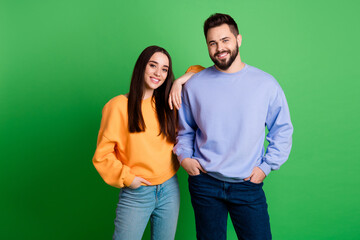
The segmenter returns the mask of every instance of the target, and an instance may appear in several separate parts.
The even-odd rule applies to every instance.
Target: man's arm
[[[288,105],[283,91],[278,85],[276,96],[270,103],[266,120],[266,125],[269,131],[266,138],[269,143],[266,153],[263,158],[263,163],[259,167],[267,176],[271,170],[275,170],[279,169],[282,164],[288,159],[292,145],[292,139],[293,127],[291,122],[289,110]]]
[[[179,128],[176,145],[174,147],[173,151],[178,157],[178,159],[183,168],[187,171],[189,175],[198,175],[201,171],[205,172],[197,160],[191,158],[194,152],[194,143],[196,131],[198,127],[197,126],[192,113],[189,103],[188,94],[185,88],[183,92],[183,97],[182,106],[179,110]]]

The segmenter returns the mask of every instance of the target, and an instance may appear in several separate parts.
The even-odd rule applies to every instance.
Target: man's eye
[[[212,42],[208,45],[213,46],[215,46],[216,43]]]

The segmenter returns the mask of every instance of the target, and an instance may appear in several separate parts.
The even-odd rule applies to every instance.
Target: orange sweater
[[[179,167],[178,161],[172,157],[172,153],[173,143],[168,142],[164,136],[159,134],[160,130],[154,104],[151,97],[142,101],[142,112],[146,127],[145,132],[131,133],[128,130],[127,97],[122,94],[110,100],[103,108],[101,124],[98,136],[97,147],[93,159],[93,164],[105,182],[112,186],[119,188],[130,185],[136,176],[142,177],[150,182],[154,185],[160,184],[171,178],[175,174]]]

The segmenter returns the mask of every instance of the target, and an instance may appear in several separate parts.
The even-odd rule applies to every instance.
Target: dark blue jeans
[[[192,204],[194,209],[197,235],[197,239],[202,240],[226,240],[227,225],[228,213],[229,213],[238,238],[245,240],[263,240],[272,239],[271,235],[269,219],[265,194],[262,188],[263,184],[256,184],[249,181],[234,183],[221,181],[212,177],[207,174],[201,173],[200,175],[194,176],[189,176],[189,187]]]

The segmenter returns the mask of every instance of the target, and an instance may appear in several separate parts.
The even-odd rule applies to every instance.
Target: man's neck
[[[240,54],[239,54],[229,68],[225,70],[219,69],[215,64],[216,69],[222,72],[227,73],[234,73],[239,71],[243,69],[245,65],[246,64],[242,62],[240,56]]]

